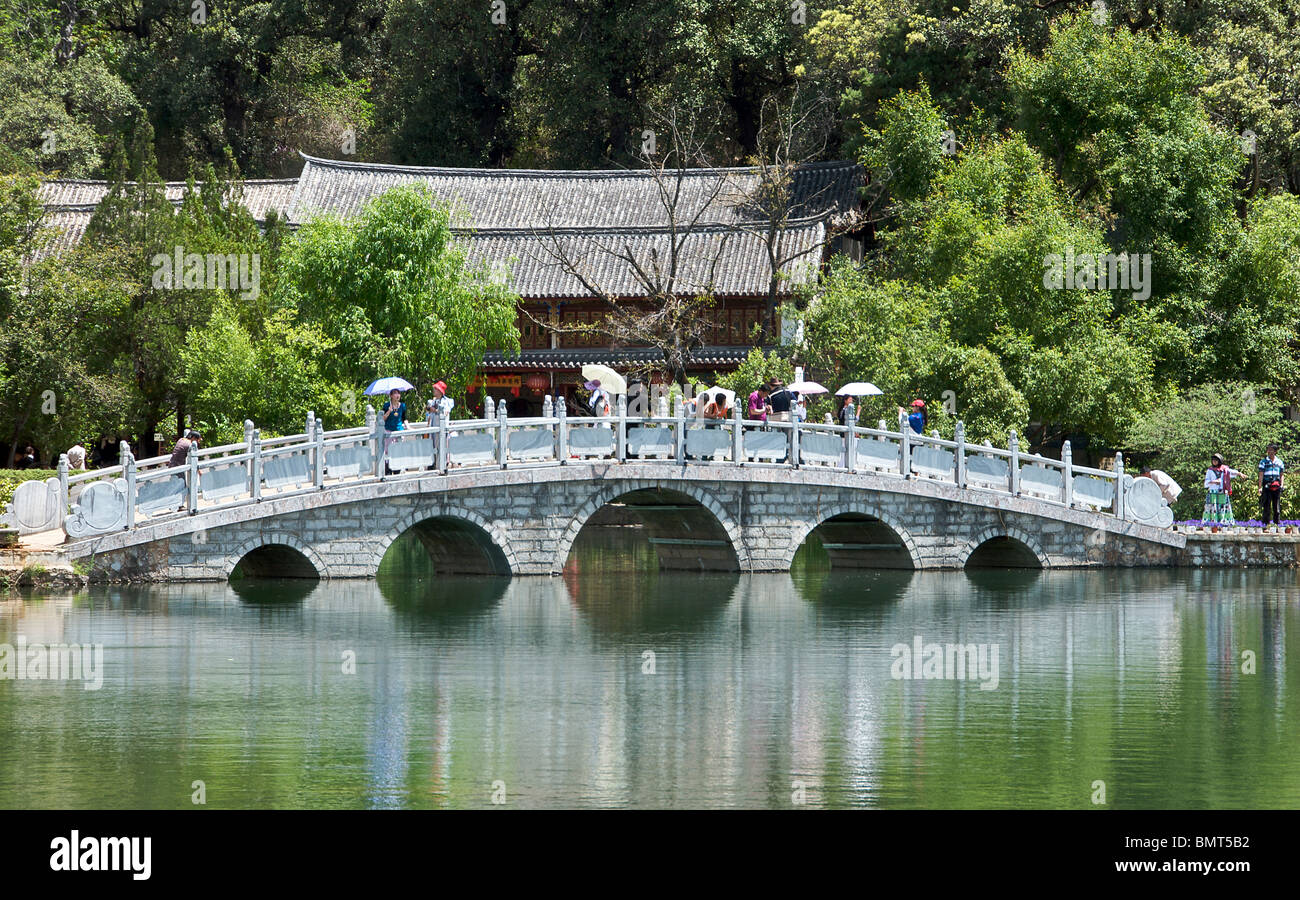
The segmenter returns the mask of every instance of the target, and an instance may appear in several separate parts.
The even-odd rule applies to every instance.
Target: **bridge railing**
[[[665,402],[651,415],[631,415],[621,395],[613,415],[604,418],[570,417],[562,399],[553,405],[547,397],[541,416],[511,418],[488,398],[485,418],[415,424],[389,432],[371,407],[364,426],[325,432],[310,412],[303,433],[264,439],[251,421],[245,422],[245,441],[211,448],[192,448],[184,464],[172,467],[167,455],[137,461],[123,442],[120,466],[72,475],[61,457],[59,478],[20,486],[7,517],[25,533],[62,528],[70,539],[134,528],[140,524],[264,501],[269,498],[384,480],[438,477],[453,471],[567,465],[598,459],[615,464],[631,460],[668,466],[727,466],[804,468],[946,483],[968,491],[1029,498],[1067,508],[1089,510],[1149,524],[1172,525],[1172,515],[1153,482],[1124,475],[1122,456],[1116,454],[1114,471],[1073,465],[1068,441],[1059,460],[1022,451],[1013,431],[1005,448],[966,442],[961,421],[952,440],[913,432],[902,415],[895,428],[808,422],[766,422],[743,418],[739,409],[724,421],[688,414],[680,399],[670,415]]]

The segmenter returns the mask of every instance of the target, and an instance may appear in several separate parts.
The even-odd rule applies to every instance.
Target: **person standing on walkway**
[[[909,425],[914,433],[920,434],[924,434],[927,421],[927,417],[925,409],[926,406],[924,401],[920,399],[914,399],[911,404],[911,410],[907,417]]]
[[[1261,517],[1266,530],[1271,521],[1275,528],[1280,526],[1280,500],[1283,488],[1285,463],[1277,456],[1278,446],[1275,442],[1268,445],[1266,457],[1258,463],[1260,495]]]
[[[1203,513],[1203,521],[1219,525],[1235,525],[1231,504],[1231,483],[1233,478],[1244,477],[1242,473],[1225,464],[1220,454],[1216,453],[1211,456],[1211,465],[1206,471],[1204,482],[1206,497]]]
[[[766,423],[768,416],[772,409],[768,401],[769,392],[766,385],[761,385],[748,396],[747,418],[754,420],[760,420]]]
[[[589,412],[596,417],[609,417],[612,412],[612,406],[608,392],[604,390],[599,380],[589,380],[584,383],[584,388],[591,392],[587,405]]]
[[[794,402],[794,397],[785,387],[783,382],[779,379],[772,379],[768,401],[772,413],[771,420],[777,422],[789,422],[791,418],[791,413]]]
[[[455,401],[446,395],[447,385],[442,381],[438,381],[433,386],[433,397],[426,403],[426,421],[429,426],[437,426],[440,417],[445,416],[449,420]]]
[[[168,468],[173,468],[186,465],[191,447],[197,450],[201,441],[201,433],[195,429],[189,429],[176,443],[168,463]],[[181,511],[185,508],[186,498],[183,492],[177,511]],[[179,473],[173,477],[185,484],[188,475]]]
[[[852,395],[844,395],[838,414],[841,425],[852,425],[856,424],[856,412]]]

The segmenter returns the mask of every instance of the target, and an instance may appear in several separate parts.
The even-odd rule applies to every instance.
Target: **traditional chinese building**
[[[294,227],[321,213],[357,216],[368,201],[394,187],[419,181],[452,209],[452,229],[468,244],[470,261],[483,264],[520,296],[519,330],[522,352],[517,358],[489,352],[483,360],[481,386],[496,397],[538,404],[546,392],[572,393],[583,364],[599,362],[621,370],[643,369],[657,361],[658,351],[647,346],[617,346],[599,333],[570,328],[601,322],[609,302],[645,305],[653,295],[646,273],[672,268],[676,293],[710,293],[714,298],[705,346],[694,353],[686,371],[703,379],[736,366],[754,346],[775,343],[781,333],[776,308],[816,279],[824,262],[835,250],[855,251],[854,221],[865,171],[850,162],[813,163],[797,168],[790,179],[789,204],[779,223],[760,213],[755,202],[763,183],[757,169],[550,171],[413,167],[308,158],[298,179],[245,181],[243,201],[260,222],[274,208]],[[49,225],[63,229],[53,249],[76,243],[108,186],[103,182],[63,180],[42,185]],[[167,183],[168,199],[180,201],[185,183]],[[773,257],[780,263],[773,279]]]

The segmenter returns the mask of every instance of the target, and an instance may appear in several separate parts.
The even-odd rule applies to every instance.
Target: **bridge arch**
[[[574,513],[559,540],[550,571],[557,573],[562,572],[579,533],[593,515],[608,504],[628,495],[652,491],[670,495],[675,494],[692,501],[711,514],[713,520],[720,529],[739,569],[744,572],[751,568],[749,553],[743,539],[741,529],[722,503],[712,494],[692,483],[684,481],[665,484],[657,480],[630,480],[598,487]]]
[[[840,520],[850,524],[855,521],[874,520],[889,530],[900,542],[900,552],[892,559],[887,558],[882,568],[909,568],[917,570],[923,568],[920,554],[914,539],[908,530],[891,514],[868,502],[854,500],[819,509],[815,518],[809,520],[806,524],[795,526],[790,544],[782,559],[782,569],[790,569],[798,550],[814,532],[833,520]],[[904,559],[911,565],[899,565]]]
[[[452,507],[440,507],[432,509],[414,509],[405,515],[378,541],[373,565],[375,574],[388,551],[397,539],[413,529],[420,529],[417,533],[437,568],[439,561],[456,560],[467,565],[452,570],[464,574],[510,575],[518,570],[516,555],[508,537],[498,524],[471,510]]]
[[[1036,538],[1023,530],[1013,527],[991,526],[976,534],[957,555],[957,567],[964,568],[972,565],[979,566],[1022,568],[1051,568],[1051,562]]]
[[[314,549],[295,535],[287,533],[267,533],[243,541],[224,563],[224,577],[229,580],[237,568],[253,577],[286,577],[330,579],[329,567]]]

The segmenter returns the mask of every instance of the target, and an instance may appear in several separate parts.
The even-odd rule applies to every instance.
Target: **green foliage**
[[[898,280],[880,282],[842,257],[834,261],[823,292],[805,313],[805,340],[799,351],[832,392],[849,381],[870,381],[883,391],[883,396],[862,398],[859,419],[872,423],[883,418],[891,427],[897,420],[897,410],[917,398],[927,399],[931,426],[950,438],[956,417],[964,420],[969,441],[1004,440],[1010,428],[1024,432],[1029,410],[1025,397],[1012,385],[996,356],[986,349],[955,344],[942,304],[932,293]]]
[[[232,302],[221,301],[207,325],[191,331],[181,354],[185,384],[192,398],[194,419],[211,445],[242,441],[244,419],[252,419],[265,436],[300,433],[304,427],[306,411],[313,411],[328,429],[361,424],[361,411],[354,408],[350,415],[343,413],[343,388],[328,381],[323,371],[334,345],[315,325],[295,323],[292,310],[278,310],[264,324],[260,338],[254,338],[240,321]]]
[[[57,476],[57,470],[33,469],[27,469],[21,470],[0,468],[0,509],[12,501],[14,493],[19,485],[27,481],[44,480]]]
[[[454,238],[449,227],[449,210],[435,206],[426,186],[396,188],[373,200],[357,219],[322,218],[305,225],[283,250],[279,303],[295,310],[303,322],[313,324],[337,346],[337,352],[329,355],[324,371],[331,380],[361,387],[379,376],[402,375],[425,397],[433,382],[444,379],[453,395],[461,393],[475,373],[485,350],[519,351],[519,339],[515,322],[518,297],[467,261],[465,249]]]
[[[1185,489],[1174,508],[1177,520],[1200,519],[1204,500],[1203,481],[1211,453],[1220,453],[1227,464],[1247,475],[1233,491],[1234,514],[1239,521],[1258,517],[1260,511],[1257,485],[1257,465],[1271,441],[1280,444],[1279,456],[1287,463],[1300,445],[1300,424],[1283,419],[1281,407],[1267,394],[1265,386],[1241,382],[1203,383],[1154,410],[1133,426],[1127,443],[1147,465],[1166,471]],[[1300,502],[1293,481],[1283,493],[1283,518],[1300,518]]]
[[[705,388],[717,386],[734,391],[738,397],[747,396],[761,385],[766,385],[776,378],[788,383],[794,378],[794,367],[787,355],[777,351],[766,351],[756,348],[749,352],[744,361],[732,372],[721,374],[715,372],[713,382],[700,387]]]

